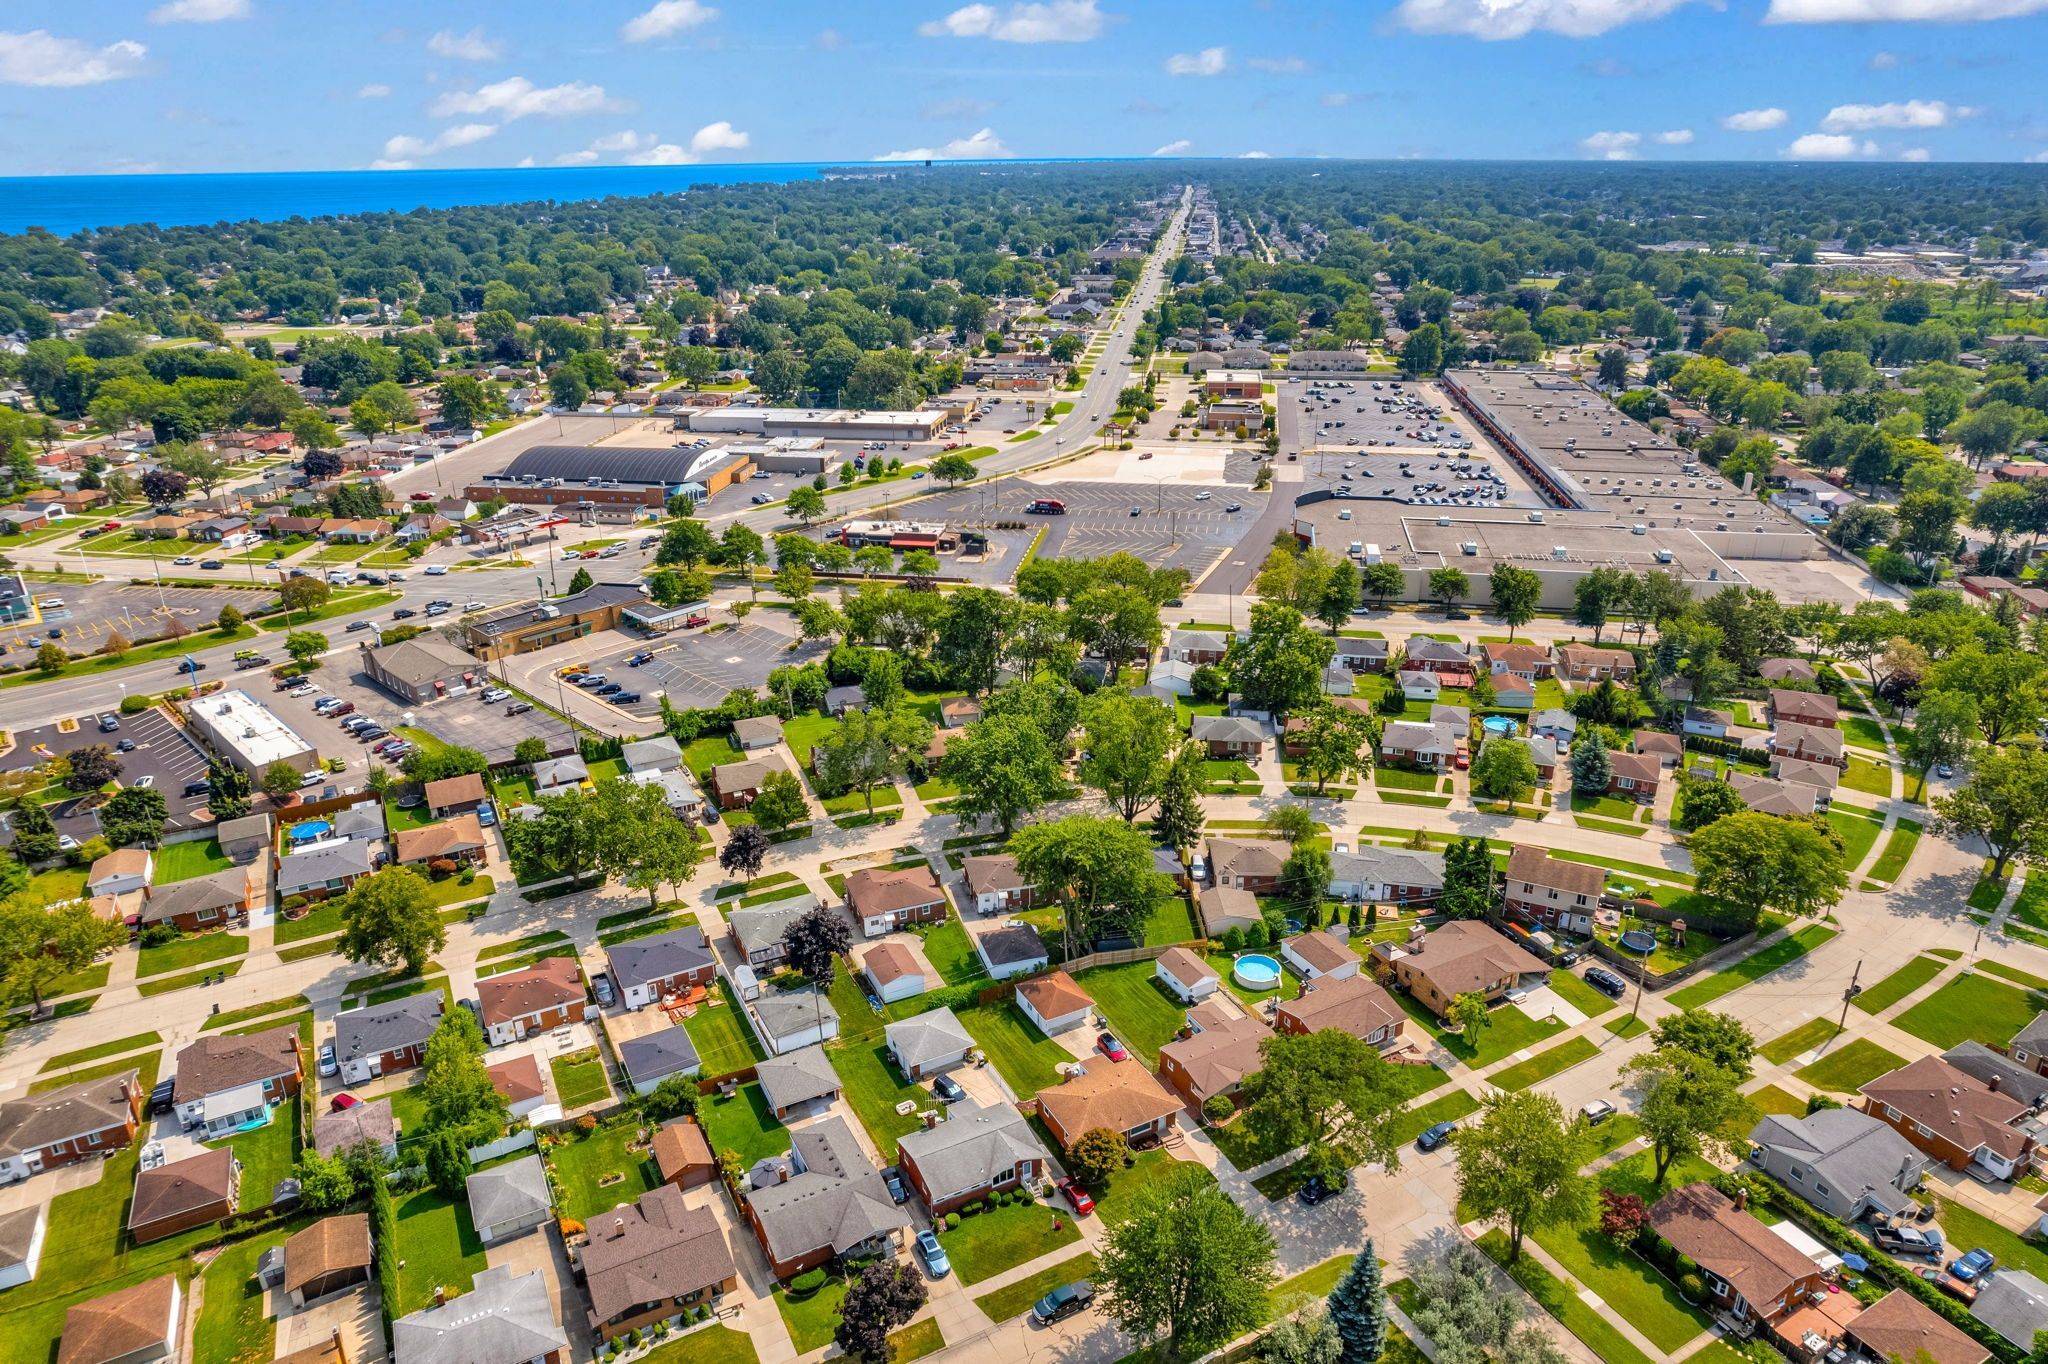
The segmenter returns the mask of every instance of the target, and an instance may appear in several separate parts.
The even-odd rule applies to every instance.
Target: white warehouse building
[[[191,701],[187,708],[190,725],[216,754],[257,780],[271,763],[283,760],[301,773],[310,772],[320,764],[318,752],[266,706],[241,689],[230,689]]]
[[[737,433],[773,437],[812,437],[831,439],[920,441],[934,439],[952,418],[946,411],[885,411],[728,406],[720,408],[691,410],[686,415],[690,431],[706,433]]]

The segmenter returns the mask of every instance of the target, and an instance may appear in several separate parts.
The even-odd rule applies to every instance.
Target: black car
[[[351,623],[346,627],[347,632],[358,632],[372,628],[372,622],[359,620]]]
[[[1313,1207],[1342,1191],[1342,1185],[1333,1186],[1317,1175],[1306,1181],[1298,1191],[1297,1198],[1305,1206]]]
[[[393,612],[393,619],[408,619],[416,616],[417,612],[410,608],[401,607]]]
[[[631,691],[622,691],[609,698],[614,705],[627,705],[639,703],[642,698],[640,693]]]
[[[1458,1130],[1456,1123],[1447,1121],[1435,1124],[1423,1132],[1417,1139],[1416,1145],[1419,1150],[1426,1152],[1435,1151]]]
[[[194,673],[206,669],[207,663],[193,659],[187,659],[180,662],[176,671],[183,673]]]
[[[1093,1300],[1092,1283],[1086,1279],[1058,1287],[1037,1302],[1032,1309],[1033,1318],[1041,1326],[1048,1325],[1087,1308]]]
[[[967,1096],[963,1086],[949,1076],[942,1074],[935,1077],[932,1083],[935,1094],[942,1100],[949,1103],[963,1101]]]
[[[1621,999],[1626,992],[1626,982],[1614,973],[1600,967],[1590,967],[1585,973],[1584,979],[1589,985],[1614,999]]]
[[[191,797],[211,794],[212,788],[210,780],[201,779],[186,783],[182,793],[186,797]]]
[[[516,702],[507,706],[505,713],[509,716],[514,716],[531,711],[533,707],[530,703],[522,702]]]
[[[160,1080],[152,1089],[149,1099],[149,1114],[156,1115],[170,1112],[174,1105],[175,1077]]]

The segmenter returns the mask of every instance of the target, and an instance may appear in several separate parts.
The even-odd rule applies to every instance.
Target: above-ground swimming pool
[[[1247,953],[1234,958],[1232,970],[1234,978],[1240,986],[1252,990],[1263,990],[1275,988],[1278,984],[1281,970],[1280,964],[1273,956]]]
[[[333,830],[333,824],[329,821],[316,820],[302,822],[291,827],[287,834],[291,842],[302,842],[313,841],[324,837]]]
[[[1498,716],[1489,716],[1482,719],[1482,728],[1490,735],[1511,737],[1517,732],[1517,723],[1508,717]]]

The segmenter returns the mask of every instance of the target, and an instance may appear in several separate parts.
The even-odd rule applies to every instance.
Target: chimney
[[[777,1165],[776,1170],[776,1182],[778,1185],[786,1183],[789,1178],[789,1169],[787,1163],[782,1163]]]
[[[435,1288],[433,1298],[435,1307],[444,1306],[447,1300],[445,1287],[438,1284]]]
[[[1989,1092],[1994,1093],[1999,1093],[2002,1080],[2002,1076],[1994,1072],[1987,1081],[1987,1087]]]
[[[1734,1208],[1738,1211],[1746,1210],[1748,1201],[1748,1190],[1744,1187],[1738,1187],[1733,1200]]]

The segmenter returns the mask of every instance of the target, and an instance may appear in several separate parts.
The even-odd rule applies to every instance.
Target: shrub
[[[1807,1102],[1806,1111],[1809,1115],[1825,1109],[1837,1109],[1843,1107],[1839,1102],[1825,1095],[1817,1093],[1810,1096]]]
[[[122,698],[119,707],[120,714],[130,715],[149,710],[153,703],[149,697],[141,695],[129,695]]]
[[[1028,1205],[1035,1204],[1037,1195],[1033,1188],[1027,1186],[1020,1188],[1017,1192],[1017,1199],[1020,1204]]]
[[[1215,1094],[1206,1099],[1202,1106],[1202,1116],[1211,1123],[1220,1123],[1230,1118],[1235,1113],[1235,1105],[1227,1095]]]
[[[1706,1300],[1706,1291],[1704,1281],[1697,1271],[1686,1271],[1678,1277],[1677,1281],[1680,1292],[1688,1301],[1696,1304]]]
[[[458,864],[454,859],[446,857],[436,857],[430,860],[428,867],[430,874],[436,879],[444,879],[458,870]]]
[[[145,947],[162,947],[176,941],[180,935],[179,930],[172,924],[155,924],[144,928],[140,936],[140,946]]]
[[[594,1131],[598,1124],[594,1115],[586,1113],[577,1119],[577,1124],[580,1130],[587,1132]]]
[[[827,1273],[821,1268],[814,1268],[797,1276],[790,1281],[789,1290],[792,1296],[808,1296],[820,1290],[827,1281]]]
[[[1241,927],[1234,925],[1225,931],[1222,941],[1224,949],[1228,952],[1235,953],[1243,949],[1244,945],[1244,933]]]
[[[476,879],[476,870],[472,867],[465,867],[458,878],[460,884],[464,886],[472,885]]]

